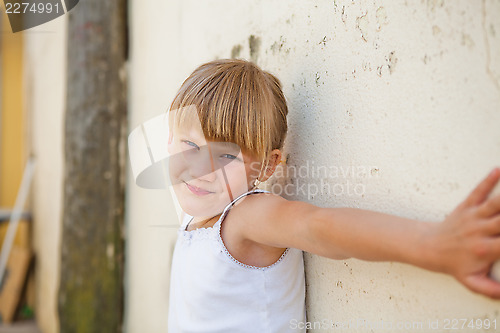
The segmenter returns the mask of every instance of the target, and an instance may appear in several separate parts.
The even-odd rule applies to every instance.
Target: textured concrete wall
[[[216,58],[239,57],[252,60],[281,78],[290,107],[289,132],[285,147],[288,170],[304,170],[296,177],[275,179],[268,185],[278,191],[289,184],[287,197],[329,207],[349,206],[375,210],[423,220],[441,221],[494,165],[500,165],[500,20],[500,1],[229,1],[151,1],[131,1],[131,128],[165,110],[183,79],[200,63]],[[355,260],[337,261],[306,255],[307,299],[309,321],[352,325],[344,331],[363,331],[361,325],[372,325],[374,333],[386,331],[374,325],[412,325],[421,331],[433,331],[428,321],[438,319],[441,330],[445,319],[500,318],[500,304],[471,293],[450,278],[404,265],[388,263],[368,263]],[[173,228],[151,226],[165,221],[173,213],[164,204],[166,193],[140,190],[129,184],[128,201],[127,332],[166,330],[169,263],[175,235]]]
[[[63,124],[66,93],[66,20],[65,16],[22,33],[25,37],[25,93],[26,109],[29,116],[29,131],[28,135],[31,143],[31,152],[35,155],[37,163],[32,190],[32,200],[34,228],[33,235],[36,258],[35,272],[36,276],[36,316],[39,327],[45,333],[54,333],[59,331],[57,317],[57,294],[59,283],[60,242],[62,202],[63,164]]]

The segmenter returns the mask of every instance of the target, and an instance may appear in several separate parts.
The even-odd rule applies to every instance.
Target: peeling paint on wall
[[[379,31],[381,30],[383,26],[388,24],[388,19],[386,11],[384,7],[379,7],[376,12],[377,26],[377,31]]]
[[[257,61],[259,54],[261,42],[260,38],[254,35],[250,35],[252,36],[249,36],[248,40],[250,52],[250,58],[253,62],[257,62]]]
[[[271,45],[270,49],[273,53],[274,54],[282,52],[287,53],[291,52],[290,51],[290,47],[289,49],[286,45],[286,39],[283,37],[285,36],[280,36],[279,40],[275,42]]]
[[[236,58],[240,57],[241,49],[242,51],[242,46],[238,44],[238,45],[233,46],[232,50],[231,51],[231,58]]]
[[[367,16],[367,14],[366,14],[362,16],[361,16],[356,19],[356,25],[359,30],[361,33],[361,37],[366,43],[368,40],[368,30],[369,22]]]
[[[496,65],[498,69],[499,64],[500,54],[500,50],[497,46],[497,48],[496,60],[492,66],[491,57],[492,50],[491,50],[489,34],[495,37],[495,30],[493,24],[490,24],[488,33],[487,23],[486,25],[487,16],[486,1],[484,0],[482,2],[482,21],[483,35],[485,47],[486,57],[486,71],[492,81],[495,85],[498,91],[500,91],[500,72],[496,72],[491,68]]]

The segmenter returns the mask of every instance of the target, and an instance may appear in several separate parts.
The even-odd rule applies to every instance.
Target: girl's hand
[[[500,168],[495,168],[443,222],[430,229],[429,239],[431,252],[428,257],[433,259],[430,263],[430,269],[450,274],[472,291],[480,293],[493,298],[500,299],[500,283],[491,279],[489,273],[492,265],[496,260],[500,260],[500,195],[493,196],[488,199],[490,193],[500,178]]]

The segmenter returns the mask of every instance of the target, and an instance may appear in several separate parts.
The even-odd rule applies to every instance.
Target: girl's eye
[[[222,158],[226,160],[227,161],[233,161],[233,160],[242,162],[242,159],[236,155],[230,154],[222,154],[221,157]]]
[[[183,140],[181,141],[192,148],[199,150],[200,149],[199,146],[198,146],[194,143],[190,141],[186,140]]]
[[[224,154],[220,156],[222,156],[222,157],[233,160],[238,158],[236,157],[238,156],[236,156],[229,154]]]

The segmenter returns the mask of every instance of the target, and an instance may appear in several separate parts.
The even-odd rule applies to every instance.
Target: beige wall
[[[173,208],[167,204],[171,201],[166,191],[141,189],[135,185],[129,171],[127,189],[126,230],[126,279],[125,332],[166,332],[168,305],[169,275],[172,250],[176,235],[176,229],[169,220],[172,215]],[[177,68],[183,62],[178,53],[180,41],[179,18],[179,5],[164,1],[131,1],[130,6],[130,32],[131,44],[129,66],[129,126],[130,130],[166,110],[178,83],[188,73]]]
[[[45,333],[54,333],[59,331],[57,317],[57,294],[59,279],[61,217],[62,211],[63,153],[63,118],[66,93],[65,83],[66,53],[66,15],[55,20],[24,32],[25,40],[25,94],[26,108],[30,118],[30,135],[32,151],[36,158],[36,169],[33,185],[32,205],[34,226],[34,249],[36,253],[36,316],[39,327]]]
[[[131,82],[131,128],[165,110],[183,79],[200,63],[216,58],[236,56],[254,60],[282,80],[290,108],[289,125],[290,129],[285,148],[289,168],[308,167],[309,173],[294,180],[296,187],[288,187],[291,198],[329,207],[347,206],[365,208],[425,220],[440,221],[494,165],[500,165],[500,40],[499,1],[238,1],[185,1],[133,1],[131,11],[132,58],[130,64]],[[361,262],[356,260],[333,261],[306,254],[308,320],[346,323],[357,319],[379,323],[426,325],[429,320],[449,318],[497,318],[500,312],[500,304],[470,293],[449,277],[398,264]],[[175,232],[166,228],[156,229],[148,225],[167,218],[169,211],[164,208],[166,193],[141,190],[129,183],[127,332],[136,332],[139,327],[151,332],[165,331],[168,294],[168,268]],[[325,165],[331,173],[329,179],[313,176]],[[275,179],[273,183],[284,185],[291,181]],[[303,189],[311,183],[309,196]]]
[[[296,187],[287,187],[291,198],[329,207],[350,206],[376,210],[408,217],[437,221],[453,208],[491,167],[500,164],[500,112],[500,22],[496,18],[500,5],[499,1],[409,1],[405,2],[363,1],[238,1],[149,1],[130,1],[131,37],[130,68],[130,129],[165,110],[183,79],[200,63],[216,58],[235,56],[251,59],[281,78],[290,107],[289,132],[285,148],[289,169],[303,167],[304,175],[293,180]],[[397,264],[360,262],[356,260],[333,261],[306,254],[307,296],[309,321],[345,322],[363,320],[399,324],[405,320],[416,325],[432,320],[450,318],[496,318],[500,312],[499,304],[469,292],[448,277]],[[65,22],[62,17],[26,33],[26,108],[32,119],[32,144],[38,163],[34,186],[35,246],[37,253],[37,312],[39,323],[44,332],[58,332],[56,317],[62,177],[62,134],[64,99]],[[175,227],[168,227],[174,214],[166,191],[148,191],[137,188],[129,177],[127,195],[126,332],[166,332],[170,258],[175,238]],[[331,177],[327,179],[311,175],[327,165]],[[278,191],[291,180],[276,179],[271,184]]]

